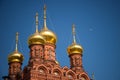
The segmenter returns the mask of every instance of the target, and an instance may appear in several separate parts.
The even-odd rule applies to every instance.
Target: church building
[[[46,7],[44,4],[44,20],[43,27],[39,32],[38,27],[38,13],[36,13],[35,21],[36,23],[36,32],[29,36],[28,40],[29,52],[29,60],[25,67],[24,65],[23,71],[22,68],[22,64],[25,57],[24,57],[22,53],[19,52],[18,47],[18,33],[16,33],[16,45],[15,49],[10,55],[9,53],[8,60],[8,66],[9,64],[8,74],[7,76],[3,76],[3,80],[91,80],[87,73],[85,71],[82,65],[82,62],[83,50],[82,46],[77,43],[76,40],[75,26],[73,23],[71,31],[73,35],[73,42],[68,46],[67,50],[70,62],[70,67],[69,69],[66,65],[65,67],[61,67],[59,63],[56,59],[56,46],[57,38],[56,34],[52,31],[51,31],[47,25],[46,20],[47,20],[46,15]]]

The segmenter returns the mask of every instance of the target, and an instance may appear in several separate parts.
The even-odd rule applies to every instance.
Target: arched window
[[[80,80],[87,80],[83,77],[81,77]]]
[[[54,73],[55,76],[58,76],[59,74],[56,70]]]
[[[53,74],[56,76],[61,76],[62,74],[61,70],[58,68],[54,68],[53,70]]]
[[[45,73],[45,72],[41,67],[39,70],[40,73]]]
[[[71,79],[73,79],[73,76],[70,74],[68,74],[68,78]]]
[[[68,70],[67,72],[67,76],[69,80],[72,80],[76,78],[75,72],[71,70]]]
[[[47,70],[46,66],[42,65],[38,66],[37,66],[36,70],[40,72],[39,73],[45,74],[48,73],[48,68]]]

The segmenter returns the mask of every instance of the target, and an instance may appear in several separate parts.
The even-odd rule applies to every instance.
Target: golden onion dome
[[[82,55],[83,50],[82,46],[76,43],[75,34],[75,25],[73,24],[72,28],[73,38],[73,42],[69,47],[68,45],[67,51],[69,55],[74,54],[81,54]]]
[[[74,54],[82,54],[83,50],[82,46],[79,45],[75,43],[74,43],[68,47],[67,50],[67,51],[69,55]]]
[[[42,36],[38,33],[37,32],[35,33],[28,38],[28,43],[29,45],[36,44],[44,44],[45,42],[44,38],[42,37],[44,36]]]
[[[19,52],[15,50],[15,51],[8,56],[8,62],[10,63],[14,62],[18,62],[22,63],[23,59],[24,59],[23,55]]]
[[[33,44],[44,44],[45,42],[44,37],[41,35],[40,34],[38,31],[38,13],[36,13],[36,32],[33,34],[28,38],[28,42],[29,46]]]
[[[56,44],[57,39],[56,34],[47,28],[46,21],[46,6],[44,4],[44,27],[43,28],[40,32],[40,33],[45,39],[46,43]]]
[[[14,62],[18,62],[22,63],[22,62],[24,58],[22,54],[18,51],[18,31],[16,34],[16,44],[15,51],[8,55],[8,62],[10,63]]]
[[[55,34],[51,31],[47,29],[43,28],[40,32],[40,36],[41,34],[45,39],[46,44],[47,43],[56,44],[57,38]]]

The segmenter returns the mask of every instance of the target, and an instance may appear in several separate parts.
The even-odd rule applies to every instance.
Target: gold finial
[[[35,15],[36,21],[36,32],[38,32],[38,12],[36,12],[36,17]]]
[[[72,27],[72,31],[73,37],[73,43],[76,43],[75,32],[75,25],[73,23]]]
[[[17,31],[16,36],[16,46],[15,51],[18,51],[18,35],[19,33]]]
[[[48,29],[46,23],[46,5],[44,5],[44,29]]]

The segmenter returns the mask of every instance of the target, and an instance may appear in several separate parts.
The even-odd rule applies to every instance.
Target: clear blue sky
[[[8,71],[8,65],[7,58],[8,54],[14,51],[15,45],[15,33],[18,32],[20,33],[19,40],[19,51],[22,52],[25,58],[23,64],[24,67],[28,62],[29,54],[29,50],[27,42],[28,37],[33,33],[35,32],[35,13],[38,12],[39,14],[39,31],[43,26],[43,6],[45,2],[47,6],[47,24],[48,28],[55,32],[58,38],[56,52],[56,56],[62,67],[67,65],[69,68],[69,58],[67,54],[66,49],[72,42],[72,38],[71,27],[73,23],[76,25],[77,40],[77,44],[78,43],[82,45],[84,49],[83,56],[83,64],[84,68],[89,75],[90,77],[93,72],[94,72],[95,76],[95,80],[120,80],[120,27],[120,1],[118,0],[45,0],[47,1],[39,0],[0,0],[0,53],[0,77],[4,76],[2,75],[7,75]]]

